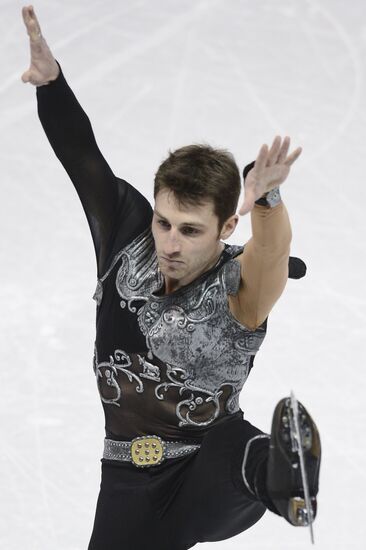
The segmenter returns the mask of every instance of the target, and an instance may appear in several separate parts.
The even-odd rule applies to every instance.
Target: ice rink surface
[[[366,113],[365,109],[366,7],[364,0],[151,0],[61,0],[40,0],[34,5],[46,38],[65,75],[92,122],[97,141],[115,174],[128,180],[152,201],[153,175],[170,148],[203,141],[232,150],[240,167],[254,159],[261,144],[272,141],[275,134],[292,136],[293,146],[303,145],[303,153],[281,191],[290,214],[293,231],[292,254],[305,260],[309,272],[303,280],[291,280],[269,317],[268,334],[241,395],[241,406],[250,421],[268,432],[275,403],[292,389],[318,422],[323,450],[318,519],[315,524],[316,550],[364,550],[366,537],[364,503],[366,487],[365,458],[366,443],[365,304]],[[22,2],[1,0],[1,12],[1,202],[1,330],[0,411],[1,441],[0,464],[0,549],[8,550],[85,550],[90,537],[99,487],[104,421],[92,367],[95,315],[96,264],[88,226],[75,189],[52,151],[37,118],[34,86],[22,84],[20,76],[29,66],[28,40],[21,16]],[[254,527],[229,540],[205,544],[204,549],[310,549],[308,529],[295,528],[269,512]],[[228,242],[243,245],[250,237],[250,218],[246,216]]]

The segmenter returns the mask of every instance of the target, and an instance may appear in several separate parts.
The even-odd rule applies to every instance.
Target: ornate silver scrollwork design
[[[155,389],[155,394],[158,399],[163,400],[165,396],[158,391],[163,389],[166,393],[170,387],[178,387],[180,396],[187,391],[191,392],[189,397],[179,402],[176,406],[176,413],[179,419],[179,426],[189,425],[202,426],[207,426],[216,419],[219,414],[220,407],[219,404],[219,398],[223,392],[222,390],[216,390],[213,392],[200,388],[194,385],[184,369],[171,367],[173,366],[167,364],[167,376],[171,382],[165,382],[158,385]],[[206,420],[201,422],[197,422],[192,418],[190,413],[196,410],[199,405],[212,402],[214,409],[213,414]],[[205,399],[201,396],[197,396],[192,392],[197,391],[208,395]],[[189,409],[183,417],[181,410],[185,405]],[[176,380],[173,376],[179,376],[181,380]]]
[[[109,357],[109,361],[98,363],[98,357],[96,348],[95,347],[94,358],[94,370],[97,380],[97,384],[101,399],[105,403],[112,404],[119,407],[121,405],[117,402],[120,400],[122,394],[120,385],[117,381],[118,373],[121,372],[125,374],[131,383],[135,380],[137,383],[136,392],[141,393],[145,390],[142,382],[136,374],[127,369],[133,364],[128,354],[122,350],[117,349],[114,353],[114,358],[111,354]],[[107,399],[103,395],[100,387],[100,383],[104,376],[107,385],[115,389],[116,393],[115,397]]]

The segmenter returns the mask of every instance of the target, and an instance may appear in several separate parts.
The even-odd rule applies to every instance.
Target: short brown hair
[[[192,144],[178,149],[173,152],[169,151],[169,156],[160,166],[155,174],[154,187],[154,199],[161,190],[166,189],[173,192],[178,204],[183,206],[202,205],[206,202],[212,201],[214,206],[214,212],[218,219],[218,232],[220,233],[224,223],[231,215],[235,214],[240,194],[241,184],[239,170],[232,154],[224,149],[216,149],[207,144]]]

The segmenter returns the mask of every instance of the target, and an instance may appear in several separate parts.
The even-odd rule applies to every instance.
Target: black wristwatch
[[[276,187],[258,199],[255,203],[256,204],[273,208],[278,205],[281,201],[280,190],[279,192],[279,187]]]
[[[259,198],[255,203],[259,205],[273,208],[281,202],[281,198],[280,194],[279,187],[276,187]],[[250,170],[255,166],[255,160],[249,164],[244,168],[243,172],[244,186],[246,177]]]

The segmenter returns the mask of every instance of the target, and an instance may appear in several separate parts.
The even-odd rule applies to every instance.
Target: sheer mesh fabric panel
[[[206,433],[210,430],[213,424],[205,425],[205,421],[214,415],[215,407],[211,402],[205,403],[195,411],[190,411],[188,403],[178,408],[182,418],[186,418],[188,413],[197,425],[184,423],[180,426],[177,418],[177,403],[181,402],[184,398],[188,400],[191,393],[188,389],[183,394],[179,392],[180,388],[170,387],[167,391],[162,387],[157,391],[157,384],[141,377],[136,354],[129,354],[134,366],[127,371],[137,374],[143,381],[144,387],[143,394],[139,393],[137,380],[128,380],[127,375],[119,374],[119,379],[122,389],[122,393],[117,405],[103,404],[106,422],[106,433],[108,438],[120,440],[129,440],[137,436],[141,436],[147,433],[156,434],[168,441],[183,440],[194,443],[201,442]],[[223,418],[227,416],[224,405],[232,390],[230,386],[221,387],[222,393],[220,400],[220,410],[214,424],[217,424]],[[104,379],[101,383],[103,396],[112,400],[116,392],[111,388]],[[196,399],[200,394],[204,402],[208,396],[195,391]],[[153,358],[155,364],[162,365],[157,358]],[[165,375],[160,382],[167,380]],[[157,398],[157,393],[161,398]]]
[[[150,204],[138,191],[125,181],[116,177],[98,148],[89,119],[67,83],[60,66],[60,74],[56,80],[47,85],[37,87],[38,114],[47,137],[55,153],[70,177],[78,194],[85,212],[93,239],[97,263],[98,278],[103,275],[115,253],[139,234],[151,223],[152,211]]]

